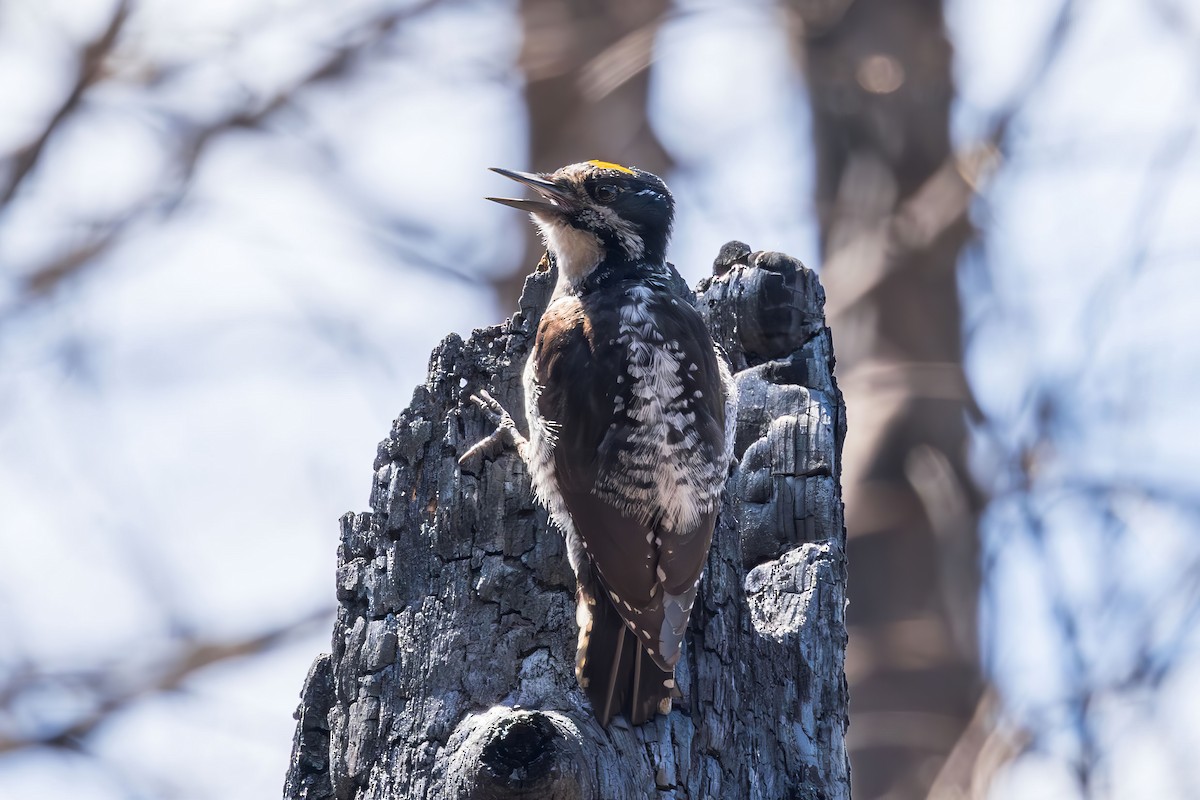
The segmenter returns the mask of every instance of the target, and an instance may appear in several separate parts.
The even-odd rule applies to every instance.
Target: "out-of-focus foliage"
[[[441,337],[499,317],[488,282],[517,267],[518,223],[481,202],[486,165],[520,161],[521,132],[514,9],[489,3],[319,3],[31,2],[0,4],[0,439],[0,752],[0,796],[25,797],[131,796],[262,797],[279,792],[292,731],[291,710],[312,654],[327,649],[338,516],[366,504],[376,444],[421,377],[428,353]]]
[[[976,475],[992,499],[982,524],[982,640],[988,671],[1004,703],[994,742],[1007,738],[1030,751],[999,774],[994,791],[1011,797],[1200,797],[1195,716],[1200,709],[1200,618],[1200,419],[1193,400],[1200,387],[1200,323],[1190,306],[1200,290],[1200,151],[1197,147],[1200,100],[1200,9],[1190,3],[1153,0],[1146,3],[1056,3],[1024,15],[962,2],[957,21],[963,66],[962,130],[977,130],[1002,108],[1011,109],[996,154],[999,169],[973,209],[982,237],[959,269],[968,347],[965,364],[983,415],[972,439]],[[1024,71],[1015,65],[980,69],[980,53],[1004,41],[1029,54]]]
[[[911,202],[863,190],[881,175],[859,160],[842,196],[856,199],[840,238],[824,228],[808,84],[846,85],[881,96],[914,86],[927,65],[867,40],[856,70],[801,74],[824,34],[871,2],[677,2],[673,5],[435,0],[259,0],[188,4],[163,0],[15,0],[0,8],[0,797],[270,797],[282,785],[296,693],[313,654],[326,648],[338,515],[366,504],[374,447],[421,377],[428,351],[444,334],[494,322],[507,314],[524,247],[524,222],[479,200],[496,189],[486,166],[527,167],[540,159],[659,159],[680,205],[672,259],[694,280],[727,238],[788,252],[825,271],[848,382],[860,381],[850,418],[849,459],[897,393],[971,392],[971,470],[989,501],[976,540],[942,536],[904,562],[918,565],[947,619],[975,616],[952,601],[976,579],[944,568],[980,551],[979,646],[988,686],[967,686],[977,706],[952,719],[872,712],[851,719],[857,771],[900,777],[859,797],[1200,797],[1196,643],[1200,585],[1197,395],[1200,183],[1200,12],[1184,0],[1011,3],[959,0],[945,3],[957,85],[951,155]],[[957,298],[938,295],[931,313],[961,315],[964,369],[872,369],[906,352],[875,316],[892,308],[860,301],[881,284],[893,243],[926,245],[968,210],[978,235],[958,267]],[[947,454],[902,437],[879,441],[935,530],[954,530],[964,495],[947,491]],[[925,670],[947,643],[928,626],[897,624],[884,639],[851,638],[850,676]],[[851,606],[899,606],[889,583],[860,583]],[[866,491],[849,514],[876,521],[898,509]],[[887,145],[892,124],[882,104],[871,135]],[[572,152],[572,124],[588,129],[587,152]]]

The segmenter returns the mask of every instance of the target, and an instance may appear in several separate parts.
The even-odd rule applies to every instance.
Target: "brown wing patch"
[[[535,354],[537,369],[537,381],[549,392],[544,397],[552,408],[542,410],[560,413],[564,410],[562,398],[554,398],[549,395],[563,394],[561,381],[564,373],[588,364],[592,350],[593,329],[591,321],[576,297],[564,297],[553,302],[544,313],[540,322],[535,341]]]
[[[625,603],[641,610],[651,602],[653,588],[657,582],[658,552],[653,543],[654,535],[649,528],[621,514],[610,505],[589,492],[567,491],[564,496],[577,532],[586,544],[589,558],[596,567],[607,591],[619,596],[618,605]]]

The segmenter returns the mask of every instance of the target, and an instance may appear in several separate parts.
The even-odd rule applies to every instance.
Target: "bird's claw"
[[[509,426],[516,427],[512,417],[502,405],[484,389],[470,396],[471,402],[482,410],[492,423],[499,426]]]
[[[470,401],[484,412],[485,416],[497,427],[492,433],[468,449],[459,460],[460,466],[467,466],[484,457],[495,458],[508,448],[514,448],[524,459],[524,451],[527,440],[520,434],[510,413],[484,389],[470,396]]]

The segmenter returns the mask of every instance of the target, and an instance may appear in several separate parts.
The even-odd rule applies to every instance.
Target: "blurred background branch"
[[[57,132],[70,114],[77,109],[88,89],[102,78],[105,63],[115,46],[129,15],[130,3],[124,0],[113,9],[109,23],[96,38],[84,44],[78,58],[77,73],[68,93],[59,107],[54,112],[35,139],[11,154],[8,166],[9,176],[0,195],[0,205],[11,202],[26,177],[36,166],[52,136]]]
[[[496,189],[486,166],[545,169],[592,157],[636,164],[665,175],[680,203],[671,259],[694,282],[731,237],[795,254],[822,272],[850,417],[844,474],[851,553],[850,729],[856,798],[1200,797],[1194,717],[1199,710],[1200,516],[1197,452],[1197,239],[1200,11],[1175,0],[1001,4],[970,0],[654,0],[376,0],[350,5],[291,0],[186,6],[166,0],[53,1],[0,4],[0,615],[0,797],[258,797],[278,791],[290,741],[295,693],[330,614],[299,614],[330,595],[336,517],[365,503],[374,447],[408,397],[438,339],[504,318],[540,249],[526,225],[478,200]]]
[[[441,0],[427,0],[398,9],[386,9],[348,27],[337,39],[322,42],[321,55],[285,84],[268,93],[241,92],[241,98],[213,118],[203,119],[155,102],[154,89],[185,74],[207,68],[206,60],[229,57],[222,51],[191,64],[174,63],[169,66],[141,61],[132,54],[125,56],[138,62],[138,75],[150,101],[139,111],[159,117],[157,124],[171,130],[170,176],[151,188],[143,199],[106,220],[92,221],[83,242],[27,272],[22,281],[24,291],[16,298],[16,308],[27,308],[30,303],[53,292],[64,281],[96,263],[130,229],[147,216],[167,216],[183,202],[202,158],[224,134],[260,129],[284,111],[294,111],[303,93],[315,87],[353,80],[355,70],[372,57],[402,23],[436,7]],[[48,143],[73,115],[82,112],[88,92],[105,80],[121,84],[130,77],[108,63],[122,58],[117,49],[131,9],[129,0],[121,0],[113,10],[109,23],[95,39],[84,43],[78,59],[78,73],[65,99],[33,140],[6,159],[9,179],[0,195],[0,207],[9,204],[41,160]]]
[[[155,694],[181,691],[197,672],[223,663],[261,656],[317,626],[327,624],[332,610],[324,608],[252,636],[213,640],[197,636],[181,636],[168,643],[165,660],[150,664],[138,659],[125,664],[90,666],[82,671],[47,673],[32,664],[21,665],[0,687],[0,707],[13,713],[15,731],[0,730],[0,756],[13,751],[32,748],[49,748],[87,753],[89,739],[108,721],[132,705]],[[76,710],[69,719],[47,729],[39,724],[31,731],[21,731],[20,712],[56,696],[72,698]]]

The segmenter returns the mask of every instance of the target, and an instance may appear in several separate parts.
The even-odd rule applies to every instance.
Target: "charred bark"
[[[529,276],[517,313],[502,325],[475,331],[467,341],[452,334],[433,352],[428,377],[379,449],[370,512],[344,517],[336,586],[340,605],[331,654],[318,657],[303,690],[286,798],[556,798],[849,798],[849,771],[844,738],[846,725],[844,528],[839,479],[845,412],[833,375],[833,355],[819,280],[795,259],[730,247],[697,292],[696,303],[731,358],[741,394],[737,423],[737,456],[676,679],[684,696],[671,713],[634,729],[618,717],[606,730],[598,725],[574,679],[574,582],[561,537],[532,498],[524,464],[511,454],[483,461],[474,470],[459,468],[458,457],[491,430],[468,397],[483,387],[514,413],[523,408],[519,375],[554,282],[553,269]]]

